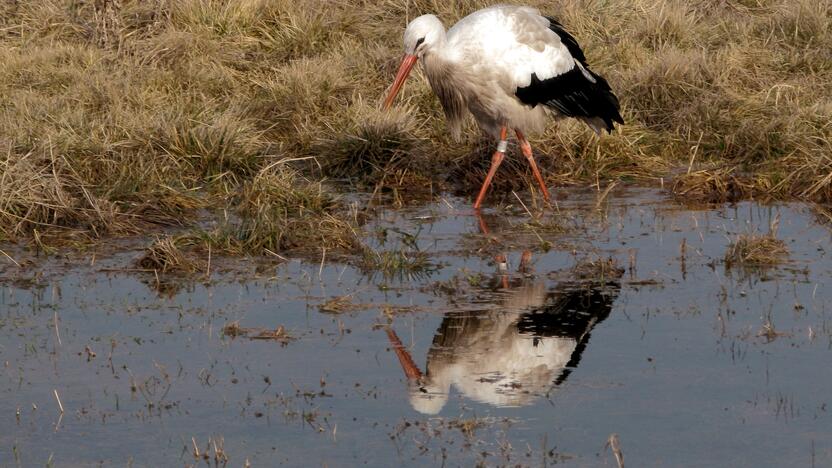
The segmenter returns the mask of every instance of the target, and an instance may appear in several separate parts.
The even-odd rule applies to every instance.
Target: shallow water
[[[618,191],[599,203],[596,192],[567,191],[542,226],[528,226],[524,209],[486,212],[481,224],[462,199],[447,198],[419,208],[382,210],[367,227],[375,248],[426,252],[435,268],[414,274],[371,274],[341,263],[289,261],[279,265],[221,269],[208,279],[160,289],[153,276],[123,270],[139,252],[122,252],[79,267],[56,259],[29,267],[25,281],[6,281],[0,290],[0,413],[0,466],[104,465],[161,466],[213,463],[217,449],[225,453],[229,466],[286,464],[291,466],[526,465],[617,466],[607,440],[615,433],[627,466],[832,466],[832,324],[830,320],[830,230],[817,223],[809,207],[798,204],[760,205],[750,202],[704,210],[686,210],[648,189]],[[771,269],[726,269],[721,258],[737,233],[767,232],[774,223],[790,250],[789,261]],[[296,339],[286,342],[223,336],[223,326],[237,320],[240,327],[286,330]],[[500,253],[509,258],[506,272],[494,259]],[[194,442],[209,461],[194,458]],[[66,411],[61,417],[55,391]]]

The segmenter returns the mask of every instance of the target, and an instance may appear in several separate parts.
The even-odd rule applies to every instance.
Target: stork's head
[[[420,58],[423,57],[424,53],[441,40],[445,34],[445,28],[441,21],[435,16],[430,14],[417,17],[408,24],[404,34],[404,48],[405,54],[414,55]]]
[[[396,78],[384,103],[385,110],[390,107],[395,97],[403,85],[418,59],[422,57],[445,38],[445,28],[441,21],[434,15],[428,14],[417,17],[408,24],[404,34],[404,45],[405,55],[399,68]]]

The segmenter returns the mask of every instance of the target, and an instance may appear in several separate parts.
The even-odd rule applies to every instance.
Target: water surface
[[[599,201],[596,191],[564,191],[557,208],[534,224],[524,209],[489,210],[478,220],[464,200],[447,197],[435,203],[408,209],[381,209],[367,227],[368,241],[378,251],[403,251],[409,259],[423,252],[433,267],[418,271],[372,272],[342,263],[293,260],[279,264],[249,261],[216,268],[209,279],[171,280],[129,270],[139,251],[133,250],[83,261],[53,258],[20,270],[4,264],[0,303],[0,415],[5,418],[0,436],[0,465],[109,466],[162,466],[213,463],[218,449],[229,466],[285,466],[525,465],[617,466],[607,442],[615,433],[628,466],[832,466],[832,418],[830,414],[832,339],[830,273],[830,233],[804,204],[742,204],[687,210],[648,189],[631,189]],[[722,259],[730,242],[740,233],[767,233],[773,225],[790,250],[788,262],[766,269],[726,268]],[[235,322],[242,328],[273,330],[281,326],[293,337],[288,341],[223,336],[223,327]],[[209,459],[194,458],[194,443]]]

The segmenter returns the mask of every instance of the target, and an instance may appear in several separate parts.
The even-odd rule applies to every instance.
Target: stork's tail
[[[605,79],[590,70],[584,53],[575,38],[565,30],[562,24],[552,17],[546,17],[550,23],[549,28],[557,34],[575,61],[573,69],[564,74],[542,82],[538,80],[538,97],[535,103],[542,103],[564,115],[581,119],[600,134],[602,130],[612,131],[615,123],[623,124],[624,122],[620,114],[620,105],[618,99]],[[532,86],[536,78],[533,74]]]
[[[594,82],[587,80],[589,84],[585,86],[585,92],[589,97],[588,101],[593,104],[589,113],[595,115],[580,116],[578,117],[590,126],[596,133],[600,134],[602,130],[613,131],[615,123],[624,124],[623,118],[620,114],[620,104],[618,99],[605,79],[588,69],[585,69],[586,74],[594,78]]]

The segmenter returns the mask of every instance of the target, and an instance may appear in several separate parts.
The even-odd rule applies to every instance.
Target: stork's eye
[[[415,45],[415,46],[414,50],[418,49],[420,45],[424,43],[425,39],[425,37],[421,37],[423,38],[418,39]]]

